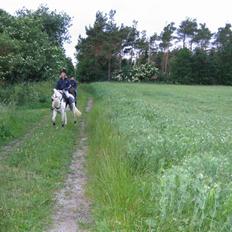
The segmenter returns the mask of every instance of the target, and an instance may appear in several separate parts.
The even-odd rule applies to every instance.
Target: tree
[[[175,57],[172,58],[171,63],[171,77],[173,81],[173,82],[178,83],[185,84],[189,84],[193,83],[192,74],[192,53],[189,49],[185,48],[181,48],[176,54]]]
[[[35,81],[52,78],[58,73],[60,68],[66,64],[66,59],[64,50],[62,44],[65,39],[60,33],[59,41],[51,41],[50,35],[52,38],[52,33],[49,35],[45,29],[44,24],[44,19],[45,15],[38,16],[35,12],[25,9],[18,11],[16,16],[12,16],[1,10],[0,15],[1,22],[5,24],[0,23],[0,78],[8,82],[25,81]],[[50,18],[58,16],[46,9],[47,17],[50,13]],[[54,35],[56,39],[57,31],[53,31]],[[59,27],[63,28],[63,24]]]
[[[137,59],[136,63],[140,64],[144,64],[147,63],[148,59],[148,57],[149,43],[147,38],[146,31],[143,31],[138,33],[138,36],[135,41],[134,49],[134,53],[136,53]]]
[[[7,27],[11,26],[12,22],[14,22],[15,18],[14,20],[14,17],[9,14],[5,11],[1,9],[0,10],[0,33],[1,33],[5,32],[6,28],[9,28]]]
[[[168,61],[169,49],[172,45],[171,41],[172,41],[174,37],[173,34],[175,32],[176,28],[173,22],[171,22],[171,23],[164,27],[164,28],[159,37],[161,41],[161,43],[159,45],[163,52],[162,68],[162,72],[166,74],[167,74],[168,66]]]
[[[64,42],[69,41],[70,36],[68,30],[71,25],[71,20],[70,16],[63,12],[52,11],[51,12],[47,6],[42,5],[35,11],[34,12],[24,8],[21,10],[17,11],[18,18],[19,17],[24,17],[22,18],[29,17],[33,19],[33,20],[37,20],[41,22],[43,30],[44,31],[45,31],[49,38],[51,42],[52,42],[59,46],[62,46]]]
[[[121,63],[121,53],[123,49],[126,45],[130,37],[129,32],[129,28],[122,25],[121,26],[117,26],[114,20],[114,16],[116,12],[111,10],[108,15],[101,12],[97,12],[95,21],[93,26],[86,27],[86,31],[87,37],[85,38],[80,37],[77,46],[76,45],[78,63],[77,68],[77,75],[79,75],[81,79],[86,81],[103,80],[111,80],[111,76],[113,71],[119,66],[118,63]]]
[[[218,73],[217,80],[219,84],[223,84],[230,85],[232,84],[232,67],[231,63],[232,57],[232,35],[231,24],[226,24],[225,27],[220,27],[215,35],[215,39],[214,43],[216,46],[216,54],[217,68],[218,66],[217,73]]]
[[[194,52],[191,59],[191,65],[192,69],[191,72],[192,78],[192,82],[196,84],[211,84],[215,83],[214,74],[213,76],[214,73],[212,69],[212,61],[206,51],[200,48],[196,48]]]
[[[66,63],[65,68],[66,66],[67,73],[70,77],[73,76],[75,76],[75,70],[74,66],[72,62],[72,59],[69,57],[66,58]]]
[[[213,34],[210,32],[209,28],[207,28],[205,23],[203,24],[200,23],[200,28],[198,29],[197,30],[195,35],[193,39],[193,43],[194,41],[197,45],[199,47],[205,51],[208,46],[210,42],[210,40]]]
[[[225,27],[221,27],[217,30],[219,31],[215,34],[215,39],[214,44],[217,46],[218,50],[223,49],[224,49],[232,43],[232,35],[231,24],[226,24]]]
[[[188,39],[190,46],[191,50],[192,49],[192,45],[194,36],[197,30],[197,24],[196,19],[187,18],[186,20],[182,21],[178,29],[177,28],[177,33],[179,41],[182,41],[183,45],[183,48],[187,47],[186,46],[186,42]]]
[[[155,64],[154,59],[151,58],[158,53],[159,46],[157,42],[159,41],[159,35],[158,37],[157,33],[154,33],[149,39],[149,43],[148,58],[148,63],[152,63],[152,59],[153,60],[153,64],[154,62]]]

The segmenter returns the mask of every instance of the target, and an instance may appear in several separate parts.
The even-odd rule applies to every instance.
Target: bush
[[[12,134],[10,129],[8,125],[7,125],[2,122],[0,125],[0,137],[3,141],[4,140],[8,138],[13,137],[13,134]]]
[[[123,72],[115,73],[113,76],[113,80],[118,81],[138,82],[143,81],[149,81],[156,80],[158,76],[158,70],[154,65],[150,64],[146,64],[131,66],[133,67],[129,70],[126,70],[126,72],[121,71]]]
[[[50,100],[50,96],[48,96],[48,94],[52,88],[51,83],[45,82],[41,82],[41,84],[40,85],[33,83],[25,83],[17,85],[5,85],[3,89],[2,87],[0,90],[0,102],[6,105],[12,104],[18,106],[22,106],[29,105],[34,108],[35,107],[40,107],[42,103],[44,105],[42,106],[47,106],[49,104]]]

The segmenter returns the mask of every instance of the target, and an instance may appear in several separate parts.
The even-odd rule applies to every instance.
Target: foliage
[[[2,87],[0,90],[0,104],[7,105],[5,106],[9,105],[9,107],[14,106],[18,107],[19,106],[25,106],[29,107],[34,108],[46,107],[50,102],[50,97],[51,96],[46,93],[50,92],[53,87],[53,83],[44,82],[40,82],[40,86],[36,83],[30,83],[26,82],[21,84],[13,85],[5,85],[3,89]]]
[[[124,25],[118,26],[117,25],[114,20],[114,16],[116,12],[111,10],[108,14],[104,14],[101,12],[97,12],[95,21],[93,26],[86,27],[86,33],[87,37],[85,38],[80,37],[78,43],[76,47],[78,64],[77,65],[77,75],[80,80],[85,81],[107,80],[111,80],[112,73],[120,67],[122,63],[122,53],[131,51],[131,46],[135,46],[134,42],[136,39],[136,46],[142,46],[142,42],[137,37],[137,31],[135,26],[129,27],[125,27]]]
[[[154,65],[148,64],[142,64],[140,65],[135,65],[129,70],[125,70],[125,72],[123,72],[116,74],[113,76],[113,80],[119,81],[138,82],[143,81],[156,80],[157,78],[158,70]]]
[[[183,42],[183,48],[187,47],[186,46],[186,40],[189,40],[190,46],[192,46],[192,41],[193,43],[194,36],[197,30],[197,24],[196,19],[187,18],[186,20],[182,21],[178,29],[177,28],[178,39]]]
[[[192,66],[191,68],[192,60],[192,55],[191,51],[186,48],[182,48],[184,49],[181,49],[177,52],[175,57],[172,59],[171,64],[171,77],[173,81],[173,82],[186,84],[191,83],[193,82],[192,77]]]
[[[12,83],[16,82],[45,80],[54,78],[58,73],[61,67],[66,66],[67,62],[62,44],[68,39],[67,31],[70,24],[70,17],[63,13],[50,12],[47,7],[41,7],[33,12],[29,10],[25,9],[18,11],[16,16],[11,16],[1,9],[0,14],[0,22],[1,20],[0,29],[0,80],[6,82]]]
[[[199,27],[196,31],[195,37],[194,35],[193,42],[194,42],[198,45],[199,45],[201,49],[206,49],[208,46],[210,42],[210,40],[212,36],[212,34],[208,28],[207,28],[205,23],[203,24],[200,23],[200,29]]]
[[[76,47],[78,64],[76,70],[78,78],[83,81],[94,81],[111,80],[111,79],[120,81],[127,79],[132,81],[147,80],[153,79],[148,76],[144,77],[140,76],[135,78],[132,73],[133,65],[137,66],[150,64],[158,68],[159,77],[159,81],[171,83],[196,84],[215,84],[232,85],[231,53],[232,39],[231,24],[226,24],[225,27],[220,27],[216,33],[211,32],[205,23],[198,23],[196,19],[187,18],[181,22],[177,28],[174,22],[168,23],[159,34],[155,32],[152,36],[147,36],[146,32],[137,30],[138,22],[134,21],[132,26],[124,26],[126,25],[117,26],[114,20],[115,11],[110,11],[109,14],[98,12],[93,26],[86,27],[86,38],[80,37]]]
[[[174,23],[173,22],[164,27],[164,28],[160,35],[160,39],[161,41],[159,45],[162,51],[163,51],[162,66],[162,72],[167,74],[168,70],[168,66],[169,60],[168,58],[169,54],[169,49],[172,45],[171,41],[172,41],[174,37],[173,34],[176,29],[176,27],[174,27]]]

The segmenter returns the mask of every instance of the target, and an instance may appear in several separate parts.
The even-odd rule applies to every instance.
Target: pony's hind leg
[[[68,113],[64,112],[64,124],[67,125],[67,114]]]
[[[73,103],[72,106],[72,111],[74,119],[74,124],[78,123],[77,122],[77,116],[75,110],[76,110],[75,103]]]

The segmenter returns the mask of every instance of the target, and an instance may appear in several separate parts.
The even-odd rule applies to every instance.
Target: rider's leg
[[[75,90],[74,93],[75,105],[77,105],[77,92]]]
[[[73,104],[75,101],[74,96],[67,91],[64,91],[65,95],[67,98],[67,100],[71,110],[73,110]]]

